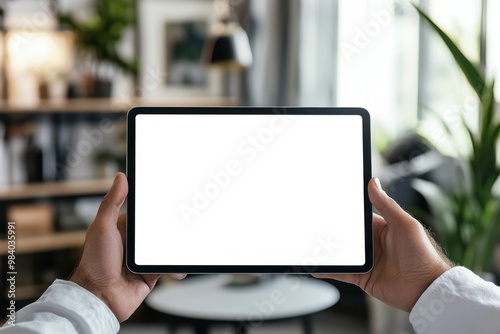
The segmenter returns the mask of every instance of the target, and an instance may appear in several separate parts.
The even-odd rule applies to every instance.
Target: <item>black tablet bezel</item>
[[[373,245],[372,206],[368,197],[368,183],[371,178],[371,155],[370,114],[362,108],[310,107],[136,107],[129,110],[127,117],[127,156],[126,163],[129,192],[127,203],[126,252],[126,263],[130,271],[137,273],[265,273],[364,273],[370,271],[373,265]],[[242,266],[232,265],[137,265],[134,258],[135,250],[135,143],[135,117],[141,114],[218,115],[327,115],[358,115],[362,117],[363,153],[363,183],[365,226],[365,264],[356,266],[337,265],[333,266],[275,265],[246,265]]]

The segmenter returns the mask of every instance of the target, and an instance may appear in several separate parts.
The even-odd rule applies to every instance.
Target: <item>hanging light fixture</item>
[[[219,21],[213,25],[205,43],[202,55],[202,60],[204,64],[213,67],[221,67],[228,69],[242,70],[251,65],[253,61],[251,50],[248,37],[245,31],[241,26],[238,20],[233,8],[230,4],[230,0],[216,0],[215,4],[218,9]]]

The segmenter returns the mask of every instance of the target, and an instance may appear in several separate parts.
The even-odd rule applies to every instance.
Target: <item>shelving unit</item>
[[[34,236],[19,238],[16,242],[16,255],[21,255],[25,254],[42,252],[60,250],[72,248],[78,248],[83,245],[85,238],[86,231],[76,231],[72,232],[57,232],[45,235]],[[0,244],[0,256],[7,255],[7,241],[1,239]]]
[[[40,183],[15,186],[0,190],[0,214],[3,221],[7,222],[7,211],[9,206],[24,203],[28,203],[39,200],[50,201],[73,199],[87,197],[100,196],[104,195],[112,184],[112,180],[107,179],[97,180],[65,181],[57,182]],[[66,249],[79,248],[83,246],[86,234],[86,230],[79,230],[77,231],[56,231],[45,234],[29,236],[17,236],[15,252],[16,256],[66,250]],[[16,299],[20,300],[33,299],[39,297],[48,286],[48,283],[36,283],[16,287]],[[0,257],[6,258],[7,252],[7,240],[0,238]]]
[[[239,106],[239,101],[235,99],[215,98],[190,98],[192,99],[142,100],[77,99],[63,102],[44,102],[37,105],[26,105],[10,104],[4,101],[0,101],[0,122],[7,127],[27,123],[35,123],[41,120],[53,122],[55,130],[53,134],[54,143],[60,145],[61,138],[58,133],[58,129],[72,123],[84,119],[95,123],[105,118],[115,122],[123,122],[129,109],[135,106]],[[87,197],[103,196],[112,184],[112,179],[98,179],[96,180],[66,180],[27,184],[0,188],[0,259],[4,263],[7,253],[7,241],[1,237],[6,230],[8,208],[13,205],[40,202],[54,202],[77,199]],[[72,231],[60,231],[30,236],[23,236],[16,238],[16,255],[30,256],[36,254],[83,247],[86,232],[82,230]],[[33,299],[41,295],[48,285],[44,283],[34,282],[35,283],[17,287],[16,299]],[[54,161],[59,162],[64,156],[56,153]],[[0,290],[2,300],[1,305],[3,309],[5,294]],[[4,271],[0,279],[4,281]]]
[[[43,102],[37,105],[15,104],[4,101],[0,101],[0,120],[6,116],[25,115],[69,114],[82,113],[92,114],[107,113],[123,113],[136,106],[159,107],[186,107],[191,106],[195,107],[204,106],[236,106],[240,103],[238,99],[232,98],[217,98],[171,98],[163,100],[121,99],[82,99],[68,100],[63,102],[51,101]]]
[[[42,198],[72,197],[91,196],[98,196],[103,194],[108,190],[112,183],[112,180],[104,179],[99,180],[84,180],[38,183],[14,186],[4,189],[0,189],[0,202],[11,201],[15,201],[17,202]]]
[[[10,204],[31,201],[38,199],[76,198],[98,196],[105,194],[112,184],[112,180],[104,179],[100,180],[70,181],[30,184],[11,187],[0,191],[0,199],[1,207],[8,207]],[[50,234],[33,236],[18,238],[16,245],[16,254],[24,254],[73,248],[82,246],[85,238],[85,231],[73,231],[69,232],[55,232]],[[7,255],[7,241],[0,239],[0,256]]]

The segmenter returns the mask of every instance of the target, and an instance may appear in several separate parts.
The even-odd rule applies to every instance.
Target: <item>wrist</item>
[[[111,307],[109,300],[102,292],[102,290],[95,286],[95,285],[89,277],[89,276],[78,267],[77,267],[69,279],[69,280],[83,288],[93,294],[102,301],[103,301],[108,308],[114,313],[115,313]]]
[[[424,290],[423,289],[422,293],[439,277],[444,274],[447,270],[451,269],[454,265],[447,257],[445,257],[439,247],[439,250],[437,254],[436,253],[437,258],[433,267],[433,269],[430,273],[428,277],[429,278]],[[440,246],[436,246],[434,247],[438,247]]]
[[[421,281],[421,283],[417,290],[414,300],[410,303],[409,308],[406,309],[407,313],[411,311],[420,298],[431,285],[441,276],[448,270],[454,266],[446,260],[440,259],[433,268],[429,271],[427,275],[425,275],[426,279]]]

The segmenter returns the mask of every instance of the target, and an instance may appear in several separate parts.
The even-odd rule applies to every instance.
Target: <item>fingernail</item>
[[[116,173],[113,183],[116,182],[119,176],[119,173]]]
[[[377,188],[381,193],[385,193],[385,191],[383,189],[380,181],[379,178],[375,178],[375,184]]]

